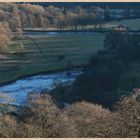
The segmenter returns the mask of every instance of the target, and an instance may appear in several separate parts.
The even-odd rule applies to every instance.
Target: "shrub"
[[[7,53],[8,51],[8,46],[10,43],[11,38],[11,34],[9,29],[8,26],[4,26],[1,22],[0,25],[0,31],[1,29],[0,36],[0,53]]]
[[[75,133],[73,121],[68,118],[68,116],[67,116],[60,111],[60,110],[54,103],[49,95],[39,95],[39,96],[31,98],[30,97],[29,105],[30,107],[25,111],[24,109],[23,112],[22,111],[24,117],[23,118],[25,123],[28,124],[29,128],[30,128],[31,134],[27,135],[27,137],[63,137],[67,137],[71,136],[71,137],[75,136]],[[35,133],[34,135],[34,131],[38,131]]]
[[[58,55],[58,61],[61,61],[65,59],[65,56],[63,54],[59,54],[61,55]]]
[[[116,110],[119,114],[118,120],[117,122],[119,127],[118,131],[119,129],[120,133],[119,136],[122,137],[140,137],[140,91],[139,89],[135,89],[131,95],[123,97],[123,98],[117,103],[115,108],[118,110]]]
[[[65,108],[65,113],[75,122],[76,128],[78,131],[78,137],[109,137],[110,135],[110,129],[112,122],[113,113],[112,113],[107,109],[103,108],[102,106],[93,104],[91,103],[86,102],[82,101],[84,102],[78,102],[73,104],[68,107]]]

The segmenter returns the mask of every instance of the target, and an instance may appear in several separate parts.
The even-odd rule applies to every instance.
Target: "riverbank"
[[[103,33],[102,35],[98,34],[86,34],[82,33],[83,34],[60,34],[54,35],[56,34],[50,35],[51,34],[45,35],[40,35],[42,34],[25,37],[24,37],[14,40],[9,48],[9,54],[7,54],[5,58],[1,59],[0,60],[1,65],[0,66],[0,83],[1,85],[6,84],[12,81],[14,81],[21,77],[23,77],[26,75],[32,75],[32,74],[48,72],[62,70],[67,68],[82,67],[86,65],[91,56],[93,56],[97,51],[97,50],[102,48],[105,35]],[[23,50],[19,50],[21,45],[24,47]]]
[[[54,74],[56,73],[68,71],[78,69],[84,69],[85,65],[81,65],[81,66],[70,67],[68,68],[58,69],[46,71],[39,71],[35,73],[31,73],[24,75],[22,75],[8,81],[0,82],[0,87],[3,86],[8,85],[6,84],[10,84],[17,81],[18,80],[23,79],[29,77],[41,75]]]
[[[44,74],[38,74],[22,78],[12,83],[7,84],[2,86],[0,86],[0,94],[1,92],[4,98],[0,98],[0,103],[9,103],[15,105],[26,105],[28,100],[28,96],[31,94],[39,94],[43,91],[45,90],[47,94],[50,90],[51,90],[55,88],[58,85],[69,85],[74,81],[77,76],[83,72],[84,71],[80,68],[76,68],[78,69],[74,69],[63,71],[64,72],[59,72],[48,74],[42,73]]]

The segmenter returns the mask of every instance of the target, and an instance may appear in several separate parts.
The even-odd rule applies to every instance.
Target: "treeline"
[[[14,30],[15,31],[19,31],[23,29],[24,28],[48,28],[53,27],[61,29],[65,28],[76,29],[77,29],[77,26],[80,26],[80,28],[85,28],[91,24],[91,28],[96,28],[100,26],[102,27],[102,23],[103,24],[107,21],[112,19],[110,10],[108,6],[106,6],[102,8],[98,6],[94,6],[92,5],[87,7],[81,6],[77,6],[63,7],[51,6],[53,5],[45,6],[42,3],[42,6],[39,2],[39,5],[35,4],[25,3],[0,3],[0,21],[3,22],[7,22],[9,25],[10,29]],[[123,10],[122,14],[124,18],[138,17],[140,12],[140,10],[136,8],[137,9],[132,9],[129,7],[124,7],[124,12]]]
[[[92,7],[88,9],[84,9],[80,6],[76,6],[71,8],[60,8],[52,6],[45,7],[26,3],[25,4],[7,3],[0,3],[0,31],[1,29],[0,38],[0,53],[7,53],[8,51],[8,47],[10,43],[11,37],[11,31],[15,31],[17,33],[12,37],[17,37],[21,34],[23,29],[28,28],[40,28],[44,29],[53,27],[54,28],[63,29],[67,27],[67,28],[75,30],[80,26],[80,28],[85,29],[88,25],[92,25],[92,27],[100,27],[97,25],[101,25],[103,23],[102,21],[104,17],[104,13],[102,8],[96,7]]]
[[[66,8],[62,7],[62,8],[51,6],[45,7],[37,5],[29,4],[30,3],[25,4],[7,3],[1,3],[0,6],[0,21],[3,22],[8,22],[9,24],[10,29],[14,30],[18,30],[17,31],[23,28],[46,28],[50,27],[61,28],[61,29],[65,27],[74,28],[76,29],[78,25],[84,26],[91,25],[96,25],[101,23],[101,19],[102,21],[105,17],[104,16],[105,14],[107,12],[99,7],[90,7],[86,9],[81,8],[83,7],[77,6],[70,8]]]
[[[16,112],[15,108],[8,106],[7,107],[1,106],[0,119],[0,127],[1,125],[0,137],[5,138],[12,138],[21,137],[28,138],[41,137],[46,138],[50,137],[57,138],[83,137],[81,138],[88,137],[86,138],[95,137],[111,137],[115,138],[130,137],[140,137],[139,118],[140,116],[139,111],[140,105],[139,98],[140,94],[139,90],[135,90],[133,95],[122,98],[118,103],[114,106],[113,111],[107,110],[109,109],[104,108],[100,105],[95,104],[83,101],[81,102],[77,102],[71,105],[67,106],[63,108],[59,108],[52,99],[51,96],[43,94],[41,95],[35,95],[29,96],[28,106],[19,108],[18,111],[18,115],[15,115],[15,113],[8,113],[7,110]]]
[[[80,4],[75,6],[71,6],[67,7],[68,6],[62,6],[64,7],[50,5],[46,6],[44,2],[44,4],[40,4],[24,3],[0,3],[0,22],[6,22],[8,23],[10,28],[14,31],[20,32],[23,28],[39,28],[46,29],[51,27],[61,29],[67,28],[72,29],[77,29],[78,27],[84,29],[88,26],[90,26],[90,28],[97,28],[102,27],[103,24],[109,20],[113,19],[117,19],[117,16],[113,18],[110,9],[111,8],[107,5],[101,8],[95,4],[95,7],[94,5],[88,6],[80,6]],[[121,15],[124,19],[133,18],[139,17],[140,9],[136,8],[133,9],[126,4],[123,9],[124,9],[121,14]],[[115,11],[113,11],[113,15],[115,16]]]
[[[69,7],[80,6],[84,8],[91,7],[89,6],[94,6],[104,8],[107,6],[108,6],[112,9],[123,9],[125,7],[130,7],[136,9],[136,8],[140,8],[140,3],[138,2],[126,2],[128,3],[124,2],[107,2],[109,3],[103,2],[99,2],[101,3],[95,2],[80,2],[82,3],[76,2],[60,2],[62,3],[58,2],[52,2],[46,3],[48,2],[44,3],[36,2],[31,2],[31,4],[41,5],[46,7],[50,5],[57,7]],[[21,1],[20,3],[22,3]]]

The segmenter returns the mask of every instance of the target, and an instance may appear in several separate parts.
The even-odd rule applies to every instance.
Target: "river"
[[[36,94],[41,92],[41,91],[45,89],[46,90],[50,90],[56,87],[56,85],[61,84],[71,84],[80,73],[82,73],[82,70],[80,69],[73,69],[75,70],[71,70],[63,72],[59,72],[51,74],[44,74],[32,76],[20,79],[12,83],[1,86],[0,87],[0,93],[9,97],[9,98],[1,98],[0,101],[2,103],[8,103],[16,105],[24,105],[26,102],[27,97],[28,93],[35,92]],[[9,101],[10,98],[10,102]]]
[[[27,95],[32,92],[39,93],[43,90],[50,90],[54,88],[57,84],[71,84],[75,79],[82,71],[81,69],[74,69],[76,70],[72,70],[63,72],[59,72],[51,74],[44,74],[26,77],[27,78],[22,78],[12,83],[7,84],[2,86],[0,86],[0,93],[9,97],[11,97],[9,98],[14,100],[10,101],[11,104],[20,105],[22,105],[26,103]],[[65,33],[49,32],[39,33],[41,32],[32,33],[34,32],[24,32],[24,35],[30,36],[35,35],[47,35],[51,36],[59,34],[76,34],[74,33],[69,32]],[[9,100],[6,98],[0,98],[0,102],[5,103],[9,103]],[[87,32],[86,34],[97,34],[99,33],[90,32],[92,33]],[[81,33],[76,33],[79,34]],[[130,33],[131,35],[131,32]],[[133,32],[132,33],[133,35]]]

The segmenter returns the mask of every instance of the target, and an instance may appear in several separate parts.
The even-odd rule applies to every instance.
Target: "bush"
[[[109,137],[110,134],[109,133],[111,125],[112,117],[113,114],[108,110],[99,105],[95,105],[87,102],[82,101],[84,102],[79,102],[75,103],[70,106],[65,108],[65,113],[75,122],[76,128],[78,131],[78,137]]]
[[[140,111],[140,91],[136,89],[132,95],[123,97],[116,105],[112,111],[108,110],[109,109],[104,108],[100,105],[95,104],[83,101],[82,102],[78,102],[60,109],[56,106],[54,102],[49,95],[34,95],[29,98],[28,106],[19,108],[19,116],[15,117],[11,116],[12,115],[6,113],[0,112],[0,124],[1,128],[0,137],[30,137],[28,138],[35,137],[75,137],[115,137],[140,137],[140,129],[139,125]]]
[[[116,105],[116,110],[119,114],[118,121],[117,120],[118,124],[120,133],[120,137],[140,137],[140,91],[139,89],[135,89],[133,93],[131,95],[123,97]]]
[[[58,61],[61,61],[65,59],[65,56],[63,54],[59,54],[61,55],[58,55]]]
[[[4,26],[1,22],[0,25],[0,31],[1,29],[0,36],[0,53],[7,53],[8,51],[8,46],[10,43],[11,38],[11,34],[9,29],[8,26]]]

